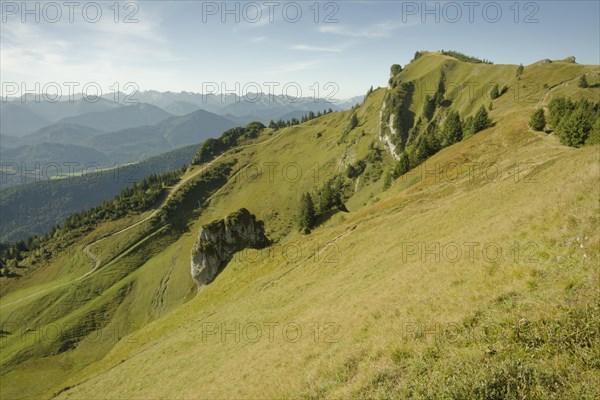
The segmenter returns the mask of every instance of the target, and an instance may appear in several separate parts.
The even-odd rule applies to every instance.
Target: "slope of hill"
[[[86,113],[71,117],[64,118],[59,121],[62,123],[71,123],[85,126],[106,132],[116,131],[146,125],[154,125],[171,116],[169,113],[155,106],[143,103],[133,105],[125,106],[105,111],[93,112]]]
[[[327,114],[302,124],[275,131],[267,129],[203,165],[190,166],[180,182],[172,187],[158,208],[77,231],[62,230],[47,246],[63,245],[63,252],[22,272],[21,279],[3,278],[1,363],[3,374],[0,386],[5,397],[90,398],[102,393],[106,398],[226,398],[597,398],[600,301],[597,290],[600,237],[598,230],[598,145],[576,149],[562,146],[554,135],[531,131],[526,124],[536,107],[547,106],[554,97],[593,98],[600,88],[580,89],[575,83],[582,73],[593,73],[598,67],[556,63],[528,66],[519,78],[515,67],[472,64],[429,52],[393,76],[389,89],[374,90],[356,110]],[[261,250],[248,249],[236,254],[221,274],[198,294],[190,274],[190,255],[201,227],[244,207],[263,221],[272,246]],[[482,90],[465,100],[449,84],[476,78],[481,85],[492,82],[508,88],[488,112],[494,125],[449,144],[440,145],[432,154],[423,153],[420,144],[444,138],[449,113],[456,110],[464,120],[490,101]],[[325,210],[309,234],[299,234],[296,225],[301,194],[310,191],[320,204],[337,181],[346,211]],[[435,94],[443,70],[446,88],[429,119],[423,115],[426,97],[413,89],[426,82]],[[528,103],[515,96],[526,82],[542,83]],[[410,152],[410,169],[391,179],[399,163],[394,159]]]

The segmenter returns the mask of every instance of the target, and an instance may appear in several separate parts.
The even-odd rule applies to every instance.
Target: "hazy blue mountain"
[[[311,110],[315,112],[321,110],[331,108],[335,111],[343,109],[339,104],[321,99],[315,99],[311,97],[295,98],[288,98],[282,95],[270,96],[264,93],[260,94],[249,93],[243,96],[233,93],[224,95],[216,94],[205,94],[190,92],[162,92],[152,90],[136,93],[135,98],[139,101],[155,105],[175,114],[185,109],[178,110],[179,106],[172,104],[181,102],[186,104],[185,110],[191,110],[190,103],[198,108],[225,116],[229,114],[238,117],[243,117],[246,121],[248,116],[253,120],[267,121],[274,118],[278,118],[288,112],[300,110]],[[114,94],[107,94],[106,99],[114,98]],[[351,108],[345,102],[344,107]],[[363,96],[359,96],[362,102]]]
[[[341,100],[337,103],[336,104],[340,109],[345,110],[349,109],[356,105],[357,104],[362,104],[363,101],[365,96],[363,95],[359,95],[361,96],[356,96],[349,99]]]
[[[112,162],[124,163],[133,162],[165,152],[173,148],[163,135],[163,132],[155,126],[140,126],[112,132],[100,134],[93,137],[87,141],[87,145],[100,151],[106,154]]]
[[[42,128],[31,134],[23,137],[20,140],[21,144],[57,143],[62,144],[66,144],[81,145],[86,143],[91,138],[96,135],[102,134],[103,132],[93,128],[71,123],[56,123]]]
[[[158,107],[145,103],[138,104],[120,107],[106,111],[86,113],[77,116],[61,119],[60,123],[72,123],[89,127],[103,131],[108,132],[116,131],[146,125],[153,125],[171,116],[171,114]]]
[[[175,103],[179,102],[192,104],[196,106],[195,110],[202,109],[212,112],[217,112],[223,107],[228,104],[227,99],[223,103],[221,96],[209,95],[204,95],[200,93],[188,92],[161,92],[153,90],[140,92],[135,94],[134,98],[140,102],[151,104],[164,109]],[[115,96],[112,94],[108,94],[105,98],[110,99]],[[232,99],[231,102],[233,102],[233,96],[228,97]]]
[[[22,137],[2,136],[2,144],[0,152],[3,161],[23,164],[29,168],[34,168],[35,163],[39,163],[42,170],[52,163],[56,163],[66,168],[63,163],[79,162],[79,168],[83,168],[90,163],[103,167],[134,162],[166,152],[173,149],[192,144],[198,144],[211,137],[218,137],[223,131],[243,124],[203,110],[198,110],[183,116],[171,116],[154,125],[144,125],[106,132],[87,126],[65,121],[85,119],[89,122],[103,117],[110,118],[116,113],[126,112],[125,117],[133,116],[137,118],[142,113],[148,110],[160,110],[162,116],[170,115],[156,107],[142,103],[139,107],[124,107],[107,112],[95,113],[91,118],[86,114],[46,126],[31,134]],[[19,179],[10,179],[0,182],[0,187],[4,188],[40,179],[34,175]],[[56,169],[50,167],[42,178],[48,179],[55,174]],[[131,122],[135,118],[123,118]]]
[[[193,112],[198,110],[199,106],[190,102],[182,101],[175,101],[162,108],[166,111],[176,116],[182,116]]]
[[[41,101],[37,102],[32,98],[28,98],[24,105],[32,111],[41,116],[52,123],[56,122],[62,119],[79,115],[86,113],[108,111],[123,107],[123,105],[108,99],[101,98],[97,98],[97,101],[87,100],[80,98],[70,101],[68,100],[55,102]]]
[[[42,170],[46,167],[46,174],[51,175],[55,173],[56,169],[48,164],[58,164],[62,167],[65,163],[78,163],[83,166],[89,163],[94,163],[100,165],[107,165],[110,159],[102,152],[90,147],[75,145],[55,143],[39,143],[39,144],[20,146],[15,148],[1,149],[1,157],[3,163],[15,162],[21,165],[25,162],[25,167],[31,171],[38,162]]]
[[[293,101],[282,96],[275,96],[270,99],[264,94],[259,101],[253,102],[243,100],[226,105],[219,113],[222,114],[231,114],[237,116],[254,116],[255,118],[263,121],[272,119],[276,119],[290,112],[297,111],[322,111],[331,108],[334,110],[340,110],[335,104],[321,100],[315,102],[313,98],[294,99]]]
[[[308,115],[310,111],[308,110],[300,110],[296,111],[292,111],[285,114],[277,118],[285,121],[290,120],[294,118],[301,120],[302,117]]]
[[[22,138],[15,136],[0,134],[0,149],[5,148],[10,148],[17,147],[21,145],[22,145]]]
[[[202,142],[208,138],[218,136],[227,129],[237,126],[236,122],[226,118],[209,112],[204,110],[198,110],[189,114],[179,117],[172,117],[165,120],[158,124],[157,127],[162,132],[165,139],[174,147],[178,147],[190,144]]]
[[[31,110],[25,105],[21,103],[11,102],[0,102],[0,134],[5,135],[21,137],[33,132],[51,123],[46,119],[37,114]]]

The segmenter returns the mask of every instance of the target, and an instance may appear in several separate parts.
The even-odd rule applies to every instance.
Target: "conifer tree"
[[[529,125],[533,130],[538,131],[542,131],[546,125],[545,116],[543,108],[538,108],[532,115],[529,122]]]
[[[428,95],[427,94],[425,101],[423,114],[424,116],[427,120],[431,120],[435,112],[436,106],[436,102],[434,98],[432,98]]]
[[[473,119],[472,132],[476,133],[485,129],[489,128],[492,124],[485,107],[481,106]]]
[[[462,124],[458,112],[452,110],[448,115],[444,124],[442,131],[442,146],[445,147],[453,144],[462,140],[463,135]]]
[[[349,124],[349,130],[355,129],[357,125],[358,127],[358,117],[357,119],[356,113],[353,113],[350,119]]]
[[[312,196],[308,193],[304,193],[301,198],[299,214],[298,218],[298,222],[300,229],[311,229],[314,225],[316,213]]]
[[[490,92],[490,96],[492,100],[497,99],[500,95],[499,88],[497,84],[495,85],[494,85]]]
[[[517,69],[516,74],[517,77],[520,77],[524,72],[524,68],[522,64],[521,63]]]
[[[401,176],[407,173],[410,169],[410,160],[408,154],[404,151],[400,157],[400,158],[395,167],[394,171],[394,175],[396,178]]]
[[[584,145],[592,128],[589,115],[585,107],[578,105],[578,107],[572,112],[570,116],[564,118],[556,129],[561,142],[566,145],[573,147],[580,147]]]

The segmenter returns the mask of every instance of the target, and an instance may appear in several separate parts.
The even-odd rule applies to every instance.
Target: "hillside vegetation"
[[[233,146],[223,141],[199,151],[179,181],[168,189],[152,209],[97,224],[92,230],[64,230],[46,244],[62,248],[49,259],[24,270],[20,278],[2,278],[0,365],[2,398],[365,398],[596,399],[600,394],[600,297],[598,293],[600,252],[599,213],[599,148],[592,143],[579,149],[563,145],[555,134],[535,131],[527,125],[539,107],[551,116],[550,102],[557,97],[598,102],[598,67],[564,62],[540,63],[525,67],[467,62],[439,53],[424,53],[409,65],[393,71],[389,87],[372,90],[358,108],[344,112],[332,112],[287,128],[232,131]],[[271,247],[239,251],[215,280],[198,293],[190,273],[190,256],[201,227],[241,209],[245,208],[263,222]],[[310,227],[301,225],[307,193],[314,200],[315,214]],[[488,122],[473,129],[483,107]],[[586,74],[590,87],[578,86],[581,74]],[[459,88],[474,81],[482,91]],[[498,84],[498,97],[487,96]]]

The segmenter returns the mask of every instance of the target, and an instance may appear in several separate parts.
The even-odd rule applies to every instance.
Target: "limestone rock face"
[[[242,208],[223,219],[214,221],[202,227],[197,240],[192,250],[191,259],[191,274],[199,289],[213,281],[218,274],[225,268],[235,253],[246,248],[263,248],[270,244],[264,232],[264,223],[260,221],[246,209]]]

